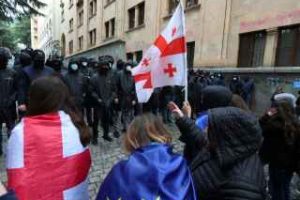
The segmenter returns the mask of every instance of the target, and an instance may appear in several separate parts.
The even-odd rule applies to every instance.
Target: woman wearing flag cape
[[[173,153],[170,145],[171,141],[171,137],[160,118],[155,116],[152,114],[147,114],[135,118],[129,127],[128,131],[124,138],[124,145],[126,150],[131,154],[127,160],[122,161],[115,165],[101,186],[96,200],[154,200],[197,200],[196,195],[191,175],[186,162],[183,157],[177,154]]]
[[[19,200],[40,200],[44,199],[63,200],[69,199],[76,200],[89,200],[87,178],[91,164],[90,150],[86,147],[90,141],[89,130],[79,113],[71,99],[67,88],[59,78],[53,77],[46,77],[35,80],[32,84],[29,91],[29,103],[26,115],[18,125],[14,129],[11,136],[8,141],[6,162],[8,178],[8,189],[14,190]]]

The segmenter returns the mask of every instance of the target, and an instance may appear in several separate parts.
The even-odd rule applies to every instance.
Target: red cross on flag
[[[157,88],[167,86],[186,86],[187,82],[186,57],[185,28],[184,7],[180,2],[170,21],[167,26],[159,36],[154,43],[146,52],[144,56],[139,65],[132,70],[133,75],[135,80],[136,88],[138,99],[140,103],[146,103],[150,98],[153,92],[154,88]]]
[[[91,163],[90,150],[82,146],[78,130],[73,124],[69,116],[63,112],[30,117],[25,117],[20,124],[15,127],[8,142],[6,163],[8,178],[8,188],[15,191],[19,200],[89,200],[88,189],[88,183],[87,179]]]

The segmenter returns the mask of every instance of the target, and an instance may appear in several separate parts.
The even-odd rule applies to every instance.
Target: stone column
[[[272,28],[274,29],[269,29],[267,30],[266,43],[265,48],[264,61],[263,66],[270,67],[276,66],[275,65],[276,57],[276,53],[278,41],[278,29],[276,28]]]

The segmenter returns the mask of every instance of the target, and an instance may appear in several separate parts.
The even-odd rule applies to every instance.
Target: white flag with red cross
[[[137,95],[139,103],[146,103],[150,98],[155,88],[167,86],[186,86],[187,78],[187,72],[186,67],[187,63],[186,58],[185,27],[185,23],[184,10],[182,3],[179,4],[171,19],[169,23],[154,43],[146,52],[138,66],[133,69],[132,72],[135,82]]]
[[[89,200],[88,187],[88,175],[91,164],[91,158],[89,149],[82,146],[78,130],[73,124],[69,115],[63,112],[30,117],[25,117],[13,130],[8,142],[6,164],[8,179],[8,188],[14,190],[19,200]]]

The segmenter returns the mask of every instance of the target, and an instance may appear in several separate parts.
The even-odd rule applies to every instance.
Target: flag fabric
[[[135,80],[137,96],[140,103],[146,103],[150,98],[153,92],[154,88],[157,88],[167,86],[186,86],[187,82],[186,59],[185,27],[184,9],[182,3],[179,4],[170,21],[167,26],[159,36],[154,43],[146,52],[139,65],[132,70],[133,75]]]
[[[8,188],[15,191],[19,200],[47,200],[51,199],[60,200],[89,200],[87,179],[91,163],[91,158],[89,149],[82,146],[78,130],[73,124],[69,115],[61,111],[56,113],[23,118],[21,122],[14,128],[8,142],[6,163],[8,178]]]
[[[181,155],[172,153],[172,149],[169,145],[156,143],[151,144],[143,147],[133,152],[127,160],[122,161],[115,165],[102,184],[99,190],[96,200],[174,200],[197,200],[196,193],[193,183],[192,176],[186,161]]]

